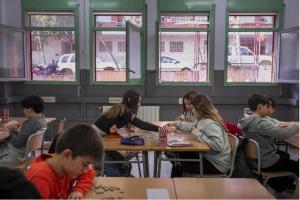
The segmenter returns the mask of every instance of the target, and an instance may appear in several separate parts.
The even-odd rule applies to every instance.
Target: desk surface
[[[137,178],[107,177],[100,177],[94,179],[94,185],[87,195],[84,197],[90,199],[121,199],[119,198],[126,199],[147,199],[147,189],[159,188],[160,189],[164,188],[168,190],[169,195],[170,199],[175,199],[176,197],[173,180],[168,178],[164,179],[148,178]]]
[[[175,178],[174,182],[176,194],[178,199],[238,199],[275,199],[256,179],[236,178]]]
[[[299,149],[299,134],[298,134],[296,135],[295,135],[285,140],[284,141],[293,146]]]
[[[22,123],[28,118],[24,117],[10,117],[10,120],[15,120],[21,123]],[[51,123],[55,121],[57,119],[55,118],[49,118],[47,117],[45,118],[47,123]]]

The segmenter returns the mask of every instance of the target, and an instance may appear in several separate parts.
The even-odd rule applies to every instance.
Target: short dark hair
[[[0,167],[0,198],[3,199],[40,199],[41,197],[39,193],[33,184],[25,178],[23,174],[18,170],[12,169],[5,167]]]
[[[44,101],[38,96],[36,96],[32,95],[34,96],[29,96],[24,98],[21,102],[22,107],[25,108],[31,108],[37,113],[41,113],[43,111],[44,107]]]
[[[251,111],[255,111],[257,110],[257,106],[260,104],[264,105],[268,104],[269,106],[269,101],[267,97],[264,95],[258,94],[254,94],[248,98],[248,107],[249,107]]]
[[[66,149],[70,149],[72,152],[72,157],[75,158],[78,156],[90,156],[96,161],[102,160],[103,154],[103,145],[99,136],[97,130],[90,125],[86,124],[79,124],[65,130],[58,139],[55,149],[56,154],[57,153],[61,153],[62,152]]]
[[[122,104],[132,112],[136,114],[138,109],[138,105],[140,96],[140,94],[133,90],[129,90],[125,92],[122,99]]]

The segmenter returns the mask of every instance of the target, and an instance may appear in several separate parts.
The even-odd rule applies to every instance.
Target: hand
[[[116,126],[117,125],[112,125],[114,126],[110,127],[110,133],[117,133],[118,129]]]
[[[168,133],[175,132],[177,131],[177,128],[173,125],[167,125],[166,127],[168,131]]]
[[[20,123],[18,121],[14,120],[10,121],[9,122],[5,124],[6,128],[10,130],[12,129],[16,129],[20,127]]]
[[[70,193],[69,192],[68,199],[82,199],[83,198],[83,194],[81,192],[77,191],[74,191]]]
[[[289,122],[280,122],[279,125],[279,127],[285,128],[289,126],[289,125],[293,123]]]

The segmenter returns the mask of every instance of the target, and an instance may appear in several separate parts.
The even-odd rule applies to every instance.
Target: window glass
[[[208,82],[208,36],[207,32],[160,32],[160,40],[161,44],[169,44],[171,48],[165,48],[165,51],[160,51],[160,76],[159,78],[160,82]]]
[[[44,13],[46,14],[29,14],[29,26],[34,27],[74,27],[74,19],[73,15],[69,14],[50,14]]]
[[[230,16],[229,17],[229,28],[274,28],[275,26],[275,16],[244,16],[232,15]]]
[[[173,16],[163,15],[165,16],[161,16],[161,28],[208,28],[209,24],[209,21],[208,16]]]
[[[31,41],[37,44],[35,49],[31,50],[32,76],[32,80],[45,80],[74,81],[76,72],[75,63],[71,62],[70,55],[75,57],[75,53],[72,48],[75,43],[75,31],[31,31]]]
[[[273,32],[229,32],[228,45],[228,55],[227,59],[228,63],[227,73],[228,71],[227,78],[228,82],[272,82],[273,78],[273,57],[274,47],[273,43],[274,39],[274,35]]]
[[[126,82],[126,51],[119,51],[117,47],[119,42],[126,40],[126,31],[96,31],[95,36],[96,41],[95,44],[96,44],[95,51],[96,49],[95,56],[95,66],[96,64],[95,73],[95,81],[111,81]]]
[[[119,14],[109,15],[98,15],[98,13],[95,17],[95,27],[100,28],[98,27],[113,28],[125,28],[126,26],[126,21],[130,21],[133,24],[138,27],[141,27],[142,25],[142,16],[135,14],[137,15],[123,15]]]

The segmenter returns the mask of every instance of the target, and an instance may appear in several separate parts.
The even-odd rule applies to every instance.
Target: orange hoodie
[[[75,179],[70,176],[66,175],[62,178],[58,177],[58,176],[51,166],[45,161],[47,158],[51,158],[53,156],[50,154],[42,154],[35,159],[35,161],[25,173],[26,178],[32,182],[36,187],[40,194],[43,199],[66,199],[69,193],[75,191],[80,191],[83,195],[88,192],[93,181],[95,176],[94,170],[90,168],[87,173],[80,176]]]

